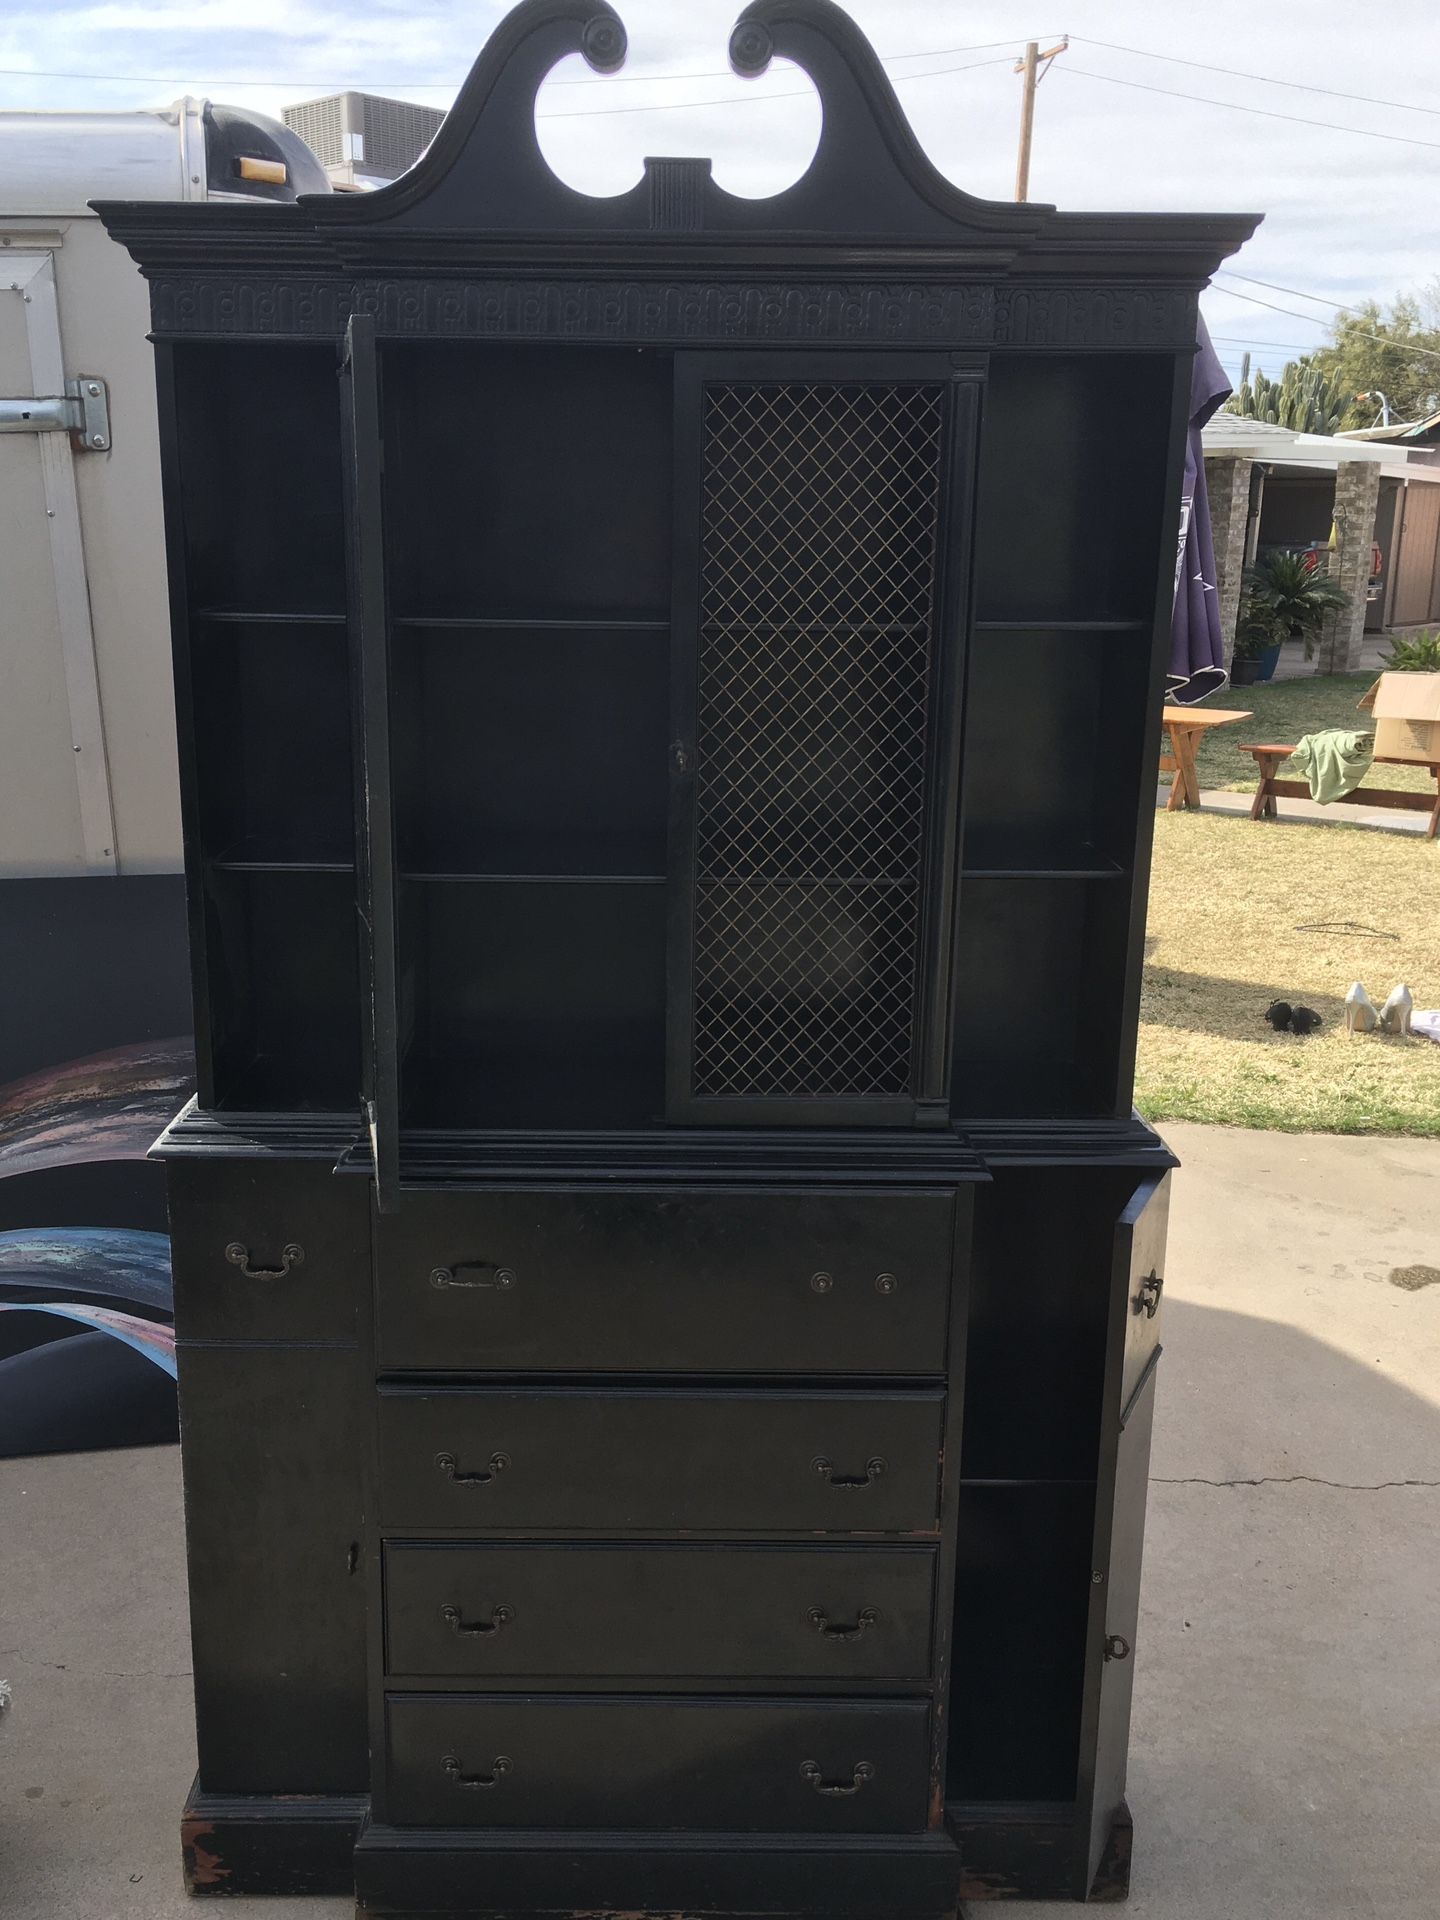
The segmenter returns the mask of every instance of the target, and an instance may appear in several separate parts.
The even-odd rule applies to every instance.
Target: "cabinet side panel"
[[[209,1794],[349,1793],[366,1786],[364,1579],[359,1570],[362,1511],[356,1351],[349,1348],[186,1347],[179,1353],[179,1382],[200,1782]]]

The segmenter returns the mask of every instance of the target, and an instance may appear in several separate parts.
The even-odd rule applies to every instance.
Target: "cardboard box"
[[[1390,671],[1383,673],[1360,700],[1357,707],[1372,711],[1375,721],[1375,753],[1377,758],[1395,758],[1429,765],[1440,764],[1440,672]]]

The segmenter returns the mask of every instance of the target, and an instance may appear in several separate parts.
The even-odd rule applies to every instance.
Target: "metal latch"
[[[99,377],[82,375],[65,381],[65,396],[0,398],[0,432],[69,432],[75,451],[106,451],[111,445],[107,382]]]

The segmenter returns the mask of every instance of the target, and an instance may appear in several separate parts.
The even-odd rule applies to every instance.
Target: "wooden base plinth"
[[[934,1920],[956,1913],[960,1855],[948,1835],[838,1839],[834,1836],[682,1835],[635,1832],[497,1833],[403,1829],[366,1824],[353,1860],[358,1908],[363,1915],[494,1916],[528,1913],[755,1915],[901,1920]]]
[[[947,1920],[962,1902],[1019,1899],[1112,1903],[1128,1896],[1132,1829],[1128,1809],[1122,1809],[1089,1889],[1072,1809],[951,1809],[947,1834],[911,1838],[556,1832],[494,1833],[385,1827],[370,1821],[366,1796],[236,1796],[204,1793],[196,1783],[181,1818],[186,1890],[195,1895],[356,1895],[358,1914],[422,1920],[494,1920],[523,1914],[656,1915],[774,1916],[782,1920]]]
[[[1012,1900],[1112,1903],[1128,1898],[1132,1829],[1128,1807],[1121,1806],[1093,1878],[1088,1885],[1088,1840],[1071,1806],[992,1808],[950,1806],[946,1821],[959,1847],[962,1860],[960,1898],[967,1903]]]
[[[354,1846],[369,1807],[368,1796],[263,1796],[208,1794],[195,1783],[180,1822],[186,1890],[195,1895],[273,1895],[344,1894],[352,1890]]]

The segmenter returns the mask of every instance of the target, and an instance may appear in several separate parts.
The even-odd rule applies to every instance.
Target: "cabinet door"
[[[957,715],[978,372],[939,355],[777,355],[677,356],[674,689],[671,754],[671,902],[667,1112],[672,1120],[908,1124],[944,1094],[944,984],[953,876]]]
[[[1169,1173],[1141,1182],[1116,1226],[1104,1411],[1098,1475],[1079,1793],[1089,1832],[1085,1891],[1094,1883],[1124,1799],[1139,1603],[1143,1534],[1157,1370],[1161,1353],[1159,1309],[1163,1282],[1170,1179]]]
[[[349,320],[341,371],[348,585],[355,746],[357,887],[363,1024],[362,1091],[380,1209],[388,1212],[398,1193],[398,1054],[393,800],[390,775],[389,640],[381,497],[382,454],[378,371],[373,318],[356,314]]]

